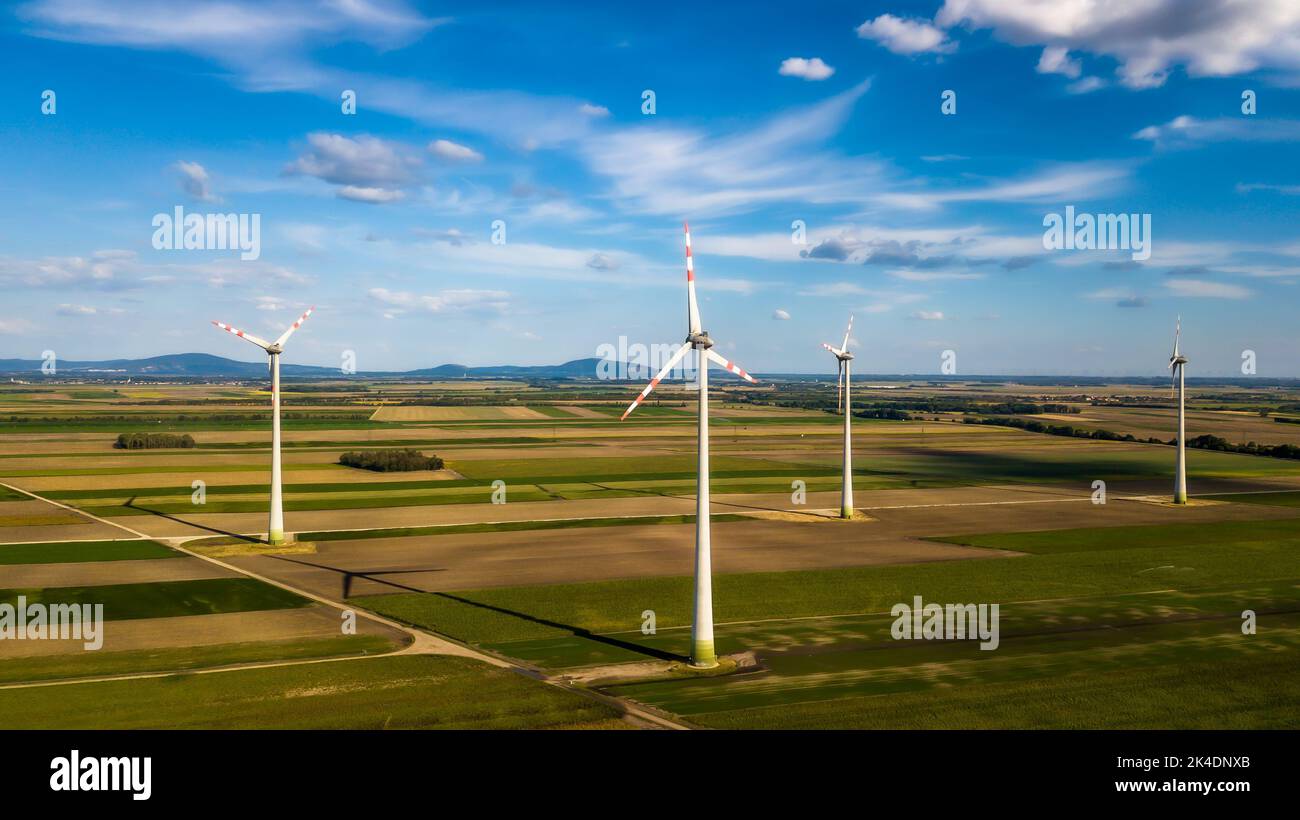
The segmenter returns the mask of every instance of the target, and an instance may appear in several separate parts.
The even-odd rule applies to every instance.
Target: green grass
[[[286,641],[267,641],[192,647],[108,652],[99,651],[39,657],[6,659],[0,666],[0,682],[7,683],[188,670],[238,664],[284,660],[386,653],[397,648],[391,639],[377,635],[356,635]]]
[[[933,537],[926,540],[971,546],[1031,553],[1040,555],[1049,554],[1206,545],[1210,546],[1226,543],[1268,542],[1300,547],[1300,518],[1268,521],[1231,521],[1206,523],[1070,529],[1033,532],[980,534]]]
[[[0,565],[59,563],[154,559],[180,557],[179,553],[153,541],[139,540],[100,540],[96,541],[81,541],[11,544],[0,545]]]
[[[0,589],[0,603],[16,604],[19,595],[25,596],[28,604],[103,604],[104,620],[124,620],[294,608],[312,605],[311,601],[277,587],[248,578],[229,578],[79,587],[68,587],[37,589]]]
[[[21,493],[4,486],[0,486],[0,501],[17,501],[28,500],[29,497]]]
[[[1202,587],[1229,579],[1250,582],[1295,576],[1298,534],[1287,540],[1255,540],[1175,547],[1137,547],[1122,550],[1072,551],[1004,559],[783,572],[714,575],[715,622],[790,618],[884,611],[918,593],[933,601],[1007,601],[1122,594],[1172,588]],[[554,658],[533,658],[559,667],[592,649],[585,633],[608,633],[639,629],[642,610],[654,609],[659,629],[690,626],[693,580],[689,575],[548,586],[497,588],[446,593],[406,593],[355,598],[355,602],[399,619],[439,631],[465,641],[501,647],[511,641],[554,640]],[[678,650],[684,653],[689,639],[683,635]]]
[[[0,691],[0,726],[9,729],[197,729],[201,728],[368,729],[433,728],[458,729],[529,729],[619,725],[616,710],[574,693],[504,670],[462,658],[418,655],[364,659],[209,674],[182,674],[159,679],[68,684],[57,689],[21,689]],[[58,709],[49,708],[53,695],[57,695]]]
[[[1274,652],[1233,653],[1229,649],[1194,662],[1165,665],[1134,664],[1126,668],[1088,669],[1083,664],[1069,675],[997,682],[971,682],[942,691],[889,692],[805,703],[762,706],[691,715],[691,721],[715,728],[822,729],[1134,729],[1275,729],[1300,727],[1300,653],[1294,645]]]

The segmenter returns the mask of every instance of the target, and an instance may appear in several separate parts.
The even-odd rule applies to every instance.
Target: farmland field
[[[686,396],[670,387],[626,422],[618,421],[636,386],[508,381],[290,382],[284,392],[284,509],[293,544],[266,547],[270,423],[260,383],[0,386],[0,534],[0,603],[103,604],[105,648],[89,653],[72,641],[0,641],[0,727],[643,727],[667,723],[722,728],[1299,727],[1296,651],[1300,646],[1300,460],[1208,450],[1188,451],[1193,505],[1165,504],[1173,477],[1166,389],[1125,385],[1078,390],[1010,384],[904,382],[860,390],[863,408],[933,402],[939,409],[854,421],[854,486],[859,519],[838,521],[841,439],[832,383],[798,381],[751,389],[723,381],[711,411],[715,622],[726,673],[700,677],[679,668],[689,648],[695,515],[695,418]],[[1300,426],[1272,421],[1297,396],[1216,390],[1192,406],[1188,430],[1270,445],[1290,444]],[[1001,634],[994,651],[966,640],[896,641],[891,608],[919,596],[926,602],[998,604]],[[1133,435],[1133,441],[1037,433],[993,423],[979,408],[1035,401],[1054,405],[1024,418]],[[442,457],[443,470],[378,473],[341,466],[342,452],[398,448]],[[115,449],[119,432],[187,432],[192,449]],[[33,683],[59,685],[68,705],[43,723],[30,712],[44,695]],[[1254,632],[1242,631],[1244,610],[1256,617]]]

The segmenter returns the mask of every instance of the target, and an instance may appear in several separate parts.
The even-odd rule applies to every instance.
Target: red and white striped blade
[[[847,347],[850,335],[854,317],[851,315],[846,331],[843,342],[841,347],[841,351],[847,351]]]
[[[252,343],[264,349],[268,349],[271,343],[226,324],[213,320],[212,323],[219,328],[231,333]]]
[[[619,420],[625,420],[629,414],[634,411],[659,383],[686,354],[691,348],[690,343],[684,343],[632,403]]]
[[[276,342],[277,345],[283,345],[294,332],[301,326],[314,310],[314,306],[312,306],[279,337]]]
[[[689,333],[701,333],[701,322],[698,308],[695,285],[695,279],[691,241],[691,236],[688,223],[684,222],[685,242],[686,268],[688,299],[688,319]]]
[[[720,355],[714,349],[708,349],[708,358],[722,366],[730,372],[752,383],[757,383],[757,380],[733,362]]]

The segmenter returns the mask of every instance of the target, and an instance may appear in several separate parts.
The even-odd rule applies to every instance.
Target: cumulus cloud
[[[1300,5],[1290,0],[1200,0],[1194,4],[1176,0],[1143,0],[1139,2],[1044,2],[1040,0],[947,0],[936,16],[936,24],[945,28],[961,24],[973,29],[992,29],[996,37],[1017,45],[1043,45],[1064,50],[1078,50],[1111,57],[1119,62],[1117,73],[1122,84],[1137,89],[1161,86],[1175,67],[1183,66],[1192,77],[1237,75],[1265,68],[1293,75],[1300,71]]]
[[[956,43],[949,41],[944,31],[924,19],[900,18],[890,14],[883,14],[873,19],[864,22],[856,28],[858,37],[875,41],[894,53],[908,55],[920,53],[950,53],[958,48]]]
[[[603,106],[586,103],[582,103],[579,107],[579,112],[586,116],[590,117],[601,118],[609,116],[610,112],[609,109]]]
[[[310,176],[340,187],[337,192],[340,197],[356,201],[371,203],[391,202],[402,197],[400,187],[415,183],[419,162],[404,146],[370,136],[351,137],[335,134],[317,132],[308,135],[308,150],[285,168],[285,174]]]
[[[792,57],[784,60],[779,69],[779,75],[797,77],[810,81],[818,81],[826,79],[834,74],[835,69],[827,64],[820,58],[815,57],[810,59],[799,57]]]
[[[791,316],[789,312],[783,309],[775,309],[772,314],[772,319],[782,321],[786,321],[791,319]]]
[[[183,191],[196,200],[203,202],[216,202],[220,200],[212,193],[210,176],[206,169],[198,162],[178,161],[174,166],[180,173],[180,184]]]
[[[460,162],[477,162],[483,159],[483,154],[467,146],[444,139],[438,139],[429,143],[427,148],[430,153],[442,159]]]
[[[601,252],[595,252],[587,262],[586,266],[595,270],[604,271],[613,271],[618,269],[619,265],[617,261],[608,254]]]

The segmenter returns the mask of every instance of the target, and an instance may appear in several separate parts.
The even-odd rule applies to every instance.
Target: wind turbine
[[[1169,367],[1173,381],[1178,393],[1178,420],[1176,470],[1174,504],[1187,504],[1185,440],[1185,390],[1184,369],[1188,359],[1180,353],[1181,317],[1178,317],[1173,351],[1169,360]]]
[[[742,369],[713,350],[714,342],[702,328],[697,304],[689,225],[684,223],[688,316],[688,334],[685,341],[627,409],[620,420],[626,419],[671,370],[693,349],[698,351],[698,457],[695,582],[695,592],[692,633],[691,665],[700,668],[710,668],[717,665],[714,643],[711,574],[708,401],[708,362],[712,360],[734,374],[752,383],[758,382]]]
[[[272,545],[279,545],[285,542],[283,519],[281,469],[280,375],[279,357],[287,340],[305,321],[314,312],[312,306],[274,342],[269,342],[225,324],[213,320],[214,325],[254,344],[266,351],[269,357],[269,369],[272,381],[272,408],[273,412],[271,500],[267,541]]]
[[[854,358],[847,347],[853,321],[851,315],[841,347],[837,348],[825,343],[821,345],[837,358],[839,373],[837,410],[842,410],[844,415],[843,468],[843,477],[841,507],[841,518],[852,519],[853,512],[852,457],[850,423],[851,417],[850,362]]]

